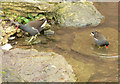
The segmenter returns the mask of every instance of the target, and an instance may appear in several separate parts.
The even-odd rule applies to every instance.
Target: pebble
[[[7,51],[11,49],[12,48],[11,44],[7,44],[9,43],[6,44],[0,47],[2,48],[2,49]]]
[[[44,30],[44,35],[54,35],[54,31],[50,30],[46,30],[45,32]]]

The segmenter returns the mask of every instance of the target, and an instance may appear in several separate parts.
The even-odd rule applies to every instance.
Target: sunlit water
[[[25,48],[34,48],[38,50],[39,51],[44,51],[48,52],[52,51],[64,56],[70,65],[72,65],[75,75],[76,73],[77,81],[84,82],[105,82],[109,81],[115,82],[113,81],[118,81],[118,76],[117,78],[118,72],[118,37],[117,22],[116,18],[108,18],[105,20],[110,21],[110,23],[105,21],[105,23],[99,25],[99,26],[92,28],[94,27],[88,28],[73,28],[75,27],[69,28],[53,28],[54,32],[55,30],[55,35],[52,37],[56,40],[54,41],[48,41],[48,43],[46,44],[39,44],[30,46],[21,46],[24,40],[23,38],[17,40],[18,43],[16,47]],[[94,31],[94,29],[95,29],[103,34],[110,43],[109,47],[108,48],[102,47],[104,48],[98,48],[95,44],[92,36],[90,36],[90,33]],[[107,7],[112,5],[116,7],[116,5],[111,3],[102,4],[98,3],[100,4],[95,4],[98,8],[101,4],[102,5],[100,9],[99,7],[99,10],[102,10],[103,14],[105,11],[105,15],[107,18],[107,14],[112,16],[112,10],[115,11],[114,9],[110,9],[110,11],[106,12],[105,9],[109,9],[109,7]],[[113,14],[113,17],[117,17],[118,16]],[[102,8],[103,6],[104,8],[104,9]],[[113,24],[113,25],[111,24],[112,22]]]

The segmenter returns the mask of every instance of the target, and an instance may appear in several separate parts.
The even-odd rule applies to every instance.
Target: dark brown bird
[[[32,37],[29,41],[30,43],[34,38],[35,40],[36,36],[40,34],[40,33],[43,29],[47,22],[47,20],[45,19],[41,19],[43,20],[38,20],[29,22],[26,24],[25,25],[16,23],[12,21],[12,23],[16,24],[17,26],[17,28],[22,29],[24,31],[29,33]]]
[[[46,19],[41,19],[43,20],[38,20],[29,22],[26,24],[25,25],[21,24],[17,25],[18,27],[19,28],[26,32],[28,32],[30,35],[35,36],[36,34],[40,35],[38,34],[44,29],[42,28],[46,25],[47,21]]]
[[[99,46],[106,46],[108,48],[109,43],[104,36],[104,35],[99,32],[98,33],[95,29],[95,31],[91,33],[93,35],[95,43]]]

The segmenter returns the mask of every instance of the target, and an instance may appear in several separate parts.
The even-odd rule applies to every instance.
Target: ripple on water
[[[110,43],[109,47],[107,48],[103,47],[102,49],[98,48],[98,46],[95,46],[95,44],[92,36],[90,36],[90,34],[93,30],[94,32],[94,29],[84,31],[79,33],[75,33],[75,37],[74,42],[72,48],[74,50],[80,53],[83,53],[85,55],[94,56],[108,58],[117,58],[118,56],[118,33],[117,29],[111,28],[100,28],[102,29],[98,28],[100,29],[96,29],[97,31],[102,33]]]

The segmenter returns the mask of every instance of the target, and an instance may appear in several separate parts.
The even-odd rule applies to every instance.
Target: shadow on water
[[[64,56],[70,65],[72,65],[75,75],[76,73],[77,81],[84,82],[111,82],[117,82],[118,80],[118,63],[117,59],[118,55],[118,36],[117,23],[118,25],[116,18],[117,20],[117,13],[113,14],[113,12],[117,12],[117,3],[95,3],[95,5],[102,14],[106,17],[105,22],[105,23],[99,25],[99,26],[92,28],[94,27],[88,28],[56,28],[54,29],[55,33],[54,37],[56,41],[49,41],[48,44],[41,44],[33,45],[32,48],[34,48],[38,50],[39,51],[52,51]],[[110,46],[107,48],[109,49],[104,48],[100,49],[96,46],[95,45],[93,38],[90,34],[95,29],[103,34],[110,43]],[[24,40],[19,39],[18,42],[18,47],[19,45],[19,44],[23,43]],[[112,6],[116,7],[116,9],[111,8]],[[107,9],[107,13],[106,11]],[[106,22],[107,21],[109,22]]]

